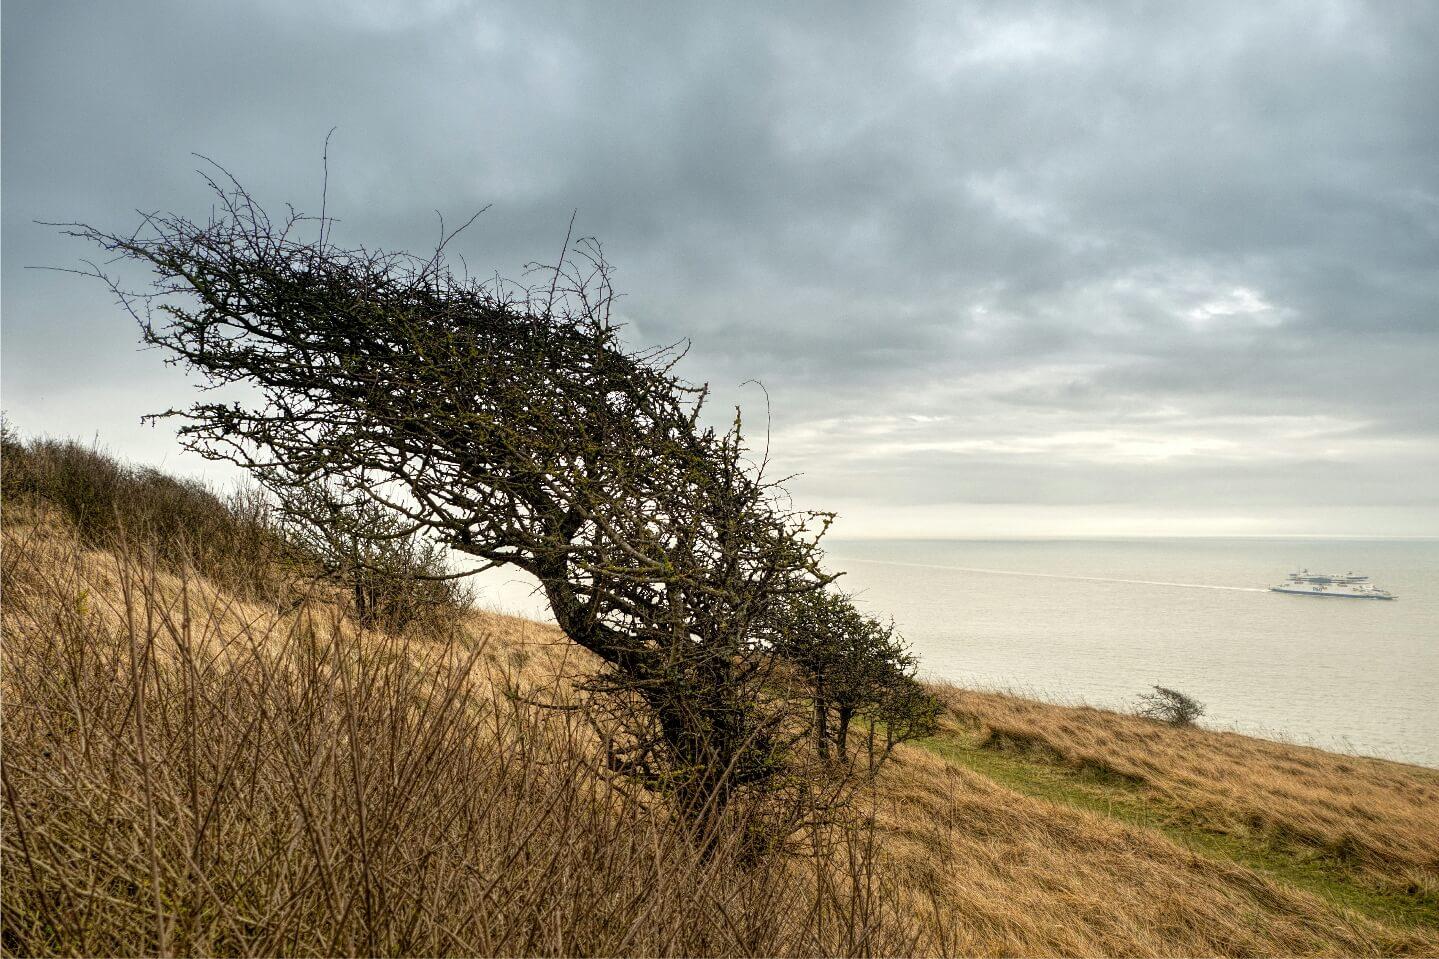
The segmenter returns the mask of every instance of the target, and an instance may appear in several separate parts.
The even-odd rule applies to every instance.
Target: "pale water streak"
[[[1010,689],[1047,698],[1126,709],[1153,683],[1180,688],[1209,704],[1208,725],[1439,767],[1439,542],[1390,540],[1137,539],[1131,540],[981,541],[854,541],[830,543],[832,569],[847,571],[839,584],[857,593],[866,610],[893,618],[918,651],[928,674],[975,687]],[[1301,568],[1364,573],[1400,598],[1395,603],[1272,594],[1268,587]]]
[[[852,559],[848,562],[874,563],[892,566],[900,566],[1013,576],[1023,576],[1050,579],[1119,583],[1185,588],[1231,590],[1253,592],[1264,592],[1266,588],[1186,583],[1132,579],[1083,576],[970,567],[950,566],[877,560]]]

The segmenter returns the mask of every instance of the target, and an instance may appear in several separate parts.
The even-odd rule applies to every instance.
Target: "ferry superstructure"
[[[1350,572],[1343,575],[1315,574],[1306,569],[1289,575],[1284,583],[1271,587],[1272,591],[1297,595],[1362,599],[1395,600],[1394,595],[1370,583],[1368,577]]]

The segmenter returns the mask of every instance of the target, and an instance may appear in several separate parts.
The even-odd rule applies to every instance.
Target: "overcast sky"
[[[32,221],[76,219],[124,230],[144,208],[204,216],[209,207],[192,152],[222,161],[265,203],[319,210],[322,140],[333,126],[328,203],[337,242],[403,249],[433,244],[438,210],[451,223],[491,206],[457,246],[473,270],[518,275],[527,260],[554,260],[572,211],[616,263],[631,344],[694,340],[684,373],[713,383],[721,403],[741,402],[762,434],[765,384],[772,407],[771,453],[803,506],[840,510],[839,537],[1124,534],[1439,534],[1439,3],[1163,3],[583,4],[424,2],[86,2],[6,0],[3,9],[3,407],[21,432],[92,437],[127,456],[217,478],[216,467],[178,455],[171,431],[139,426],[140,415],[191,399],[185,378],[136,346],[136,330],[95,283],[29,266],[72,266],[92,252]]]

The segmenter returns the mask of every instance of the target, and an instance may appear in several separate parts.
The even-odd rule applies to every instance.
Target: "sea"
[[[1154,684],[1179,689],[1206,704],[1203,726],[1439,768],[1439,540],[1147,538],[1036,540],[827,540],[829,567],[869,614],[892,619],[920,657],[923,675],[974,688],[1007,691],[1058,702],[1128,710]],[[1399,598],[1391,602],[1283,595],[1267,590],[1292,571],[1359,572]]]

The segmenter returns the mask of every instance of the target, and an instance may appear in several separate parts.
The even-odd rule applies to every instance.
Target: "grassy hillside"
[[[1113,713],[942,687],[947,711],[937,736],[905,747],[840,820],[755,863],[725,847],[704,859],[652,798],[601,775],[602,749],[568,680],[584,656],[546,625],[473,611],[421,621],[396,634],[357,629],[336,590],[289,585],[254,564],[281,562],[285,552],[259,534],[232,539],[248,558],[227,563],[215,540],[198,544],[173,525],[123,509],[131,525],[89,522],[35,479],[17,486],[7,464],[3,566],[3,873],[0,949],[6,954],[777,954],[1188,955],[1433,954],[1439,951],[1439,772],[1200,730],[1175,729]],[[185,487],[213,520],[219,501]]]

